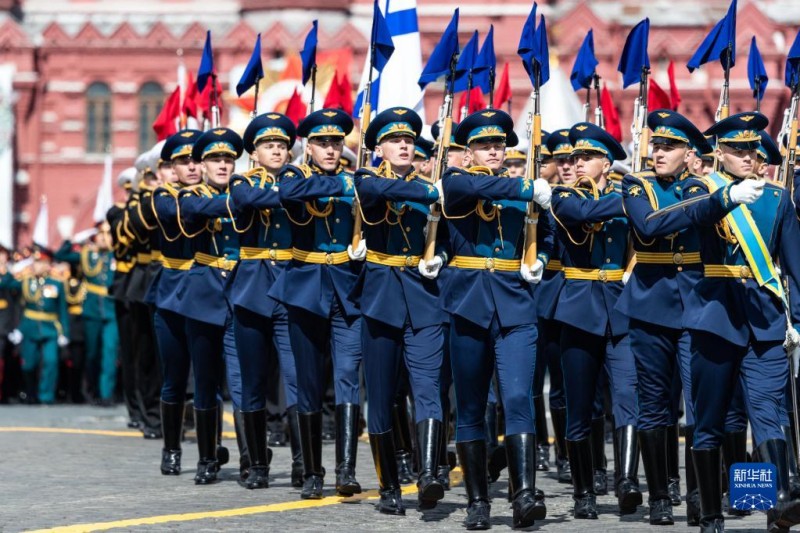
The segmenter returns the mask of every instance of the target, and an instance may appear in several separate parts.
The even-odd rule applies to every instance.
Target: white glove
[[[786,350],[788,352],[794,349],[800,345],[800,333],[793,327],[788,327],[786,331],[785,340],[783,346]]]
[[[365,239],[360,239],[357,248],[354,250],[351,245],[348,245],[347,250],[348,255],[351,260],[357,261],[361,261],[365,260],[366,256],[367,248]]]
[[[12,330],[7,336],[8,340],[14,345],[18,345],[22,342],[23,338],[23,334],[17,329]]]
[[[730,187],[730,198],[732,202],[739,204],[751,204],[758,200],[763,193],[765,182],[762,180],[746,179]]]
[[[543,209],[548,210],[550,207],[552,192],[553,191],[546,179],[540,178],[534,181],[533,201],[540,205]]]
[[[428,279],[434,279],[438,276],[439,272],[443,265],[443,261],[441,257],[437,255],[432,258],[429,262],[424,261],[426,260],[421,259],[418,266],[419,271],[422,276]]]
[[[445,204],[444,203],[444,194],[442,180],[437,180],[433,185],[435,189],[436,189],[438,193],[438,197],[435,203],[439,203],[441,205]]]
[[[533,284],[538,284],[541,280],[543,275],[544,269],[544,265],[541,260],[537,259],[533,267],[529,268],[523,261],[520,268],[520,273],[523,279],[527,282]]]
[[[623,273],[623,279],[622,277],[623,285],[626,285],[629,280],[631,273],[626,271],[626,272]]]
[[[62,348],[68,346],[70,341],[67,337],[63,335],[59,335],[57,339],[57,345]]]

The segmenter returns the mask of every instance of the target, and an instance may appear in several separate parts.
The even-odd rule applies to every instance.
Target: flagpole
[[[604,129],[604,120],[601,103],[600,76],[595,72],[593,75],[593,80],[597,103],[594,114],[595,116],[595,124]]]
[[[470,99],[472,87],[472,69],[470,68],[468,72],[468,82],[466,96],[465,101],[465,105],[461,109],[461,120],[464,120],[467,116],[469,111],[470,105]]]
[[[760,93],[760,77],[755,77],[756,91],[755,95],[756,101],[756,112],[760,113],[760,106],[761,102]]]
[[[315,62],[311,69],[311,76],[312,86],[310,104],[309,102],[310,109],[309,114],[315,112],[315,100],[316,80],[317,66]]]
[[[728,117],[730,104],[729,99],[729,87],[730,63],[732,56],[731,44],[729,43],[726,49],[726,58],[724,72],[724,81],[722,90],[720,96],[720,100],[717,112],[714,119],[718,122]],[[719,170],[719,159],[715,157],[713,164],[713,171],[716,172]]]
[[[251,112],[250,116],[251,120],[257,116],[257,112],[259,92],[259,88],[261,77],[256,77],[254,89],[254,106]]]
[[[489,96],[489,108],[494,108],[494,96],[495,82],[496,72],[494,67],[489,68],[490,93]]]

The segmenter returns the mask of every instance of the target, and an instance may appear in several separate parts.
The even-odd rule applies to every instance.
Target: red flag
[[[509,77],[509,64],[505,63],[498,86],[494,95],[494,107],[499,108],[505,103],[511,101],[512,96]]]
[[[287,104],[285,113],[284,114],[297,126],[302,119],[306,117],[306,105],[302,100],[301,95],[295,89]]]
[[[212,92],[213,83],[207,83],[203,91],[199,92],[195,81],[190,79],[190,84],[187,90],[186,102],[191,102],[195,109],[193,114],[199,121],[202,117],[211,120]],[[222,102],[222,86],[218,79],[216,79],[217,99],[217,104],[220,114],[222,118],[223,107]],[[187,114],[191,114],[187,109]]]
[[[669,65],[667,70],[670,84],[670,89],[671,109],[677,111],[679,106],[681,102],[681,98],[676,82],[675,75],[674,62],[670,61]]]
[[[648,103],[648,111],[653,111],[657,109],[672,109],[672,101],[667,93],[657,84],[653,78],[649,78]]]
[[[180,87],[176,87],[172,94],[168,97],[163,105],[159,114],[153,123],[152,127],[159,141],[163,140],[174,134],[178,131],[177,121],[180,117]]]
[[[488,106],[479,87],[473,87],[470,92],[469,107],[466,113],[470,114],[484,109]],[[461,111],[464,106],[466,106],[466,99],[467,91],[461,92],[458,107],[454,112],[454,121],[459,122],[466,117],[461,117]]]
[[[622,133],[621,124],[618,111],[614,104],[613,100],[610,93],[604,83],[601,93],[601,106],[604,118],[605,128],[606,131],[620,143],[622,140]]]
[[[323,105],[326,108],[338,108],[352,115],[353,109],[353,105],[352,90],[350,84],[349,77],[346,72],[340,79],[338,72],[334,76],[334,78]]]

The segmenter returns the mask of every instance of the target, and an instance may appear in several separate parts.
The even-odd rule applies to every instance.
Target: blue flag
[[[623,74],[623,89],[634,83],[641,82],[643,69],[650,67],[648,51],[649,27],[649,18],[645,18],[632,29],[627,38],[624,46],[618,67],[618,71]]]
[[[751,42],[748,61],[748,78],[755,97],[759,100],[762,100],[768,84],[768,76],[760,53],[756,43],[756,37],[753,36]]]
[[[537,47],[533,58],[539,69],[539,85],[542,86],[548,81],[550,76],[549,65],[549,49],[547,39],[546,24],[544,14],[540,18],[540,23],[536,31],[535,40]],[[529,76],[533,76],[533,72],[529,72]]]
[[[376,0],[374,6],[372,33],[372,41],[371,45],[374,50],[373,62],[373,66],[378,72],[382,72],[383,69],[388,62],[395,49],[390,30],[387,24],[386,20],[381,11],[377,0]]]
[[[258,81],[264,77],[263,67],[261,57],[261,38],[259,33],[250,59],[239,81],[236,86],[237,95],[241,96],[249,89],[255,85]]]
[[[474,77],[474,71],[478,55],[478,33],[476,30],[462,51],[461,51],[456,66],[456,78],[454,82],[454,92],[466,91],[469,87],[469,80],[471,73]]]
[[[535,46],[534,41],[536,29],[536,18],[537,4],[534,2],[533,6],[524,24],[519,43],[517,53],[522,59],[524,63],[529,63],[531,59],[531,55]]]
[[[595,55],[593,39],[593,30],[590,29],[585,38],[577,54],[570,77],[571,83],[574,90],[577,91],[582,88],[589,89],[598,64],[599,63]]]
[[[317,35],[318,27],[318,21],[314,20],[312,23],[312,27],[307,35],[304,43],[304,47],[300,54],[302,61],[302,83],[305,85],[311,76],[312,68],[316,66],[316,49],[318,41]]]
[[[197,74],[197,87],[200,93],[203,91],[210,77],[214,74],[213,53],[211,43],[211,31],[208,30],[200,65]]]
[[[724,18],[720,20],[706,37],[688,63],[687,66],[690,72],[704,64],[715,59],[719,59],[723,67],[733,67],[735,64],[735,44],[737,0],[733,0],[727,13]]]
[[[793,90],[800,82],[800,32],[798,32],[793,44],[788,53],[785,70],[785,85]]]
[[[496,57],[494,49],[493,30],[493,25],[490,25],[490,30],[486,37],[478,55],[473,72],[473,87],[480,87],[484,94],[489,94],[491,91],[492,79],[496,71]]]
[[[422,72],[418,82],[420,88],[424,89],[427,84],[449,74],[453,57],[459,52],[458,33],[459,8],[456,8],[452,17],[440,40],[435,47],[429,59]]]

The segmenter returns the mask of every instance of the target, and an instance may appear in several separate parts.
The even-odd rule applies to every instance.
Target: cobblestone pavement
[[[454,487],[436,509],[422,513],[415,509],[416,492],[413,484],[405,487],[406,517],[383,516],[375,511],[377,481],[366,440],[359,445],[358,478],[367,491],[362,497],[345,500],[336,497],[332,488],[334,447],[327,443],[323,449],[323,460],[328,472],[325,499],[313,502],[299,500],[299,490],[291,487],[289,480],[290,452],[288,447],[274,448],[270,489],[247,491],[236,484],[238,458],[232,432],[226,442],[231,451],[231,462],[222,469],[220,484],[198,487],[192,480],[198,453],[192,440],[184,442],[183,475],[170,478],[159,473],[161,441],[145,441],[137,431],[127,429],[123,407],[52,406],[48,407],[4,406],[0,408],[0,532],[58,528],[62,531],[97,531],[115,529],[138,531],[276,531],[360,531],[435,530],[462,531],[466,500],[458,469],[453,472]],[[532,526],[531,531],[656,531],[660,533],[697,530],[686,526],[685,505],[676,508],[676,526],[655,528],[647,526],[645,505],[635,515],[617,516],[614,495],[598,497],[600,516],[598,521],[574,521],[571,516],[572,503],[569,486],[556,483],[553,472],[537,474],[537,485],[547,493],[548,518]],[[507,487],[505,476],[491,486],[493,499],[492,518],[493,531],[511,529],[511,510],[505,498]],[[764,531],[767,518],[760,513],[744,518],[726,520],[728,531]],[[226,433],[233,429],[227,416]],[[606,456],[613,457],[610,445]]]

